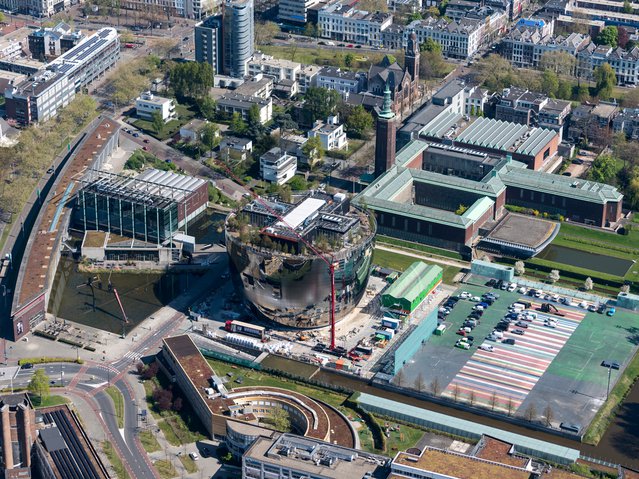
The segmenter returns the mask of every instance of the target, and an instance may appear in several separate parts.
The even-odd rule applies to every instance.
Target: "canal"
[[[635,384],[614,422],[598,445],[592,446],[543,432],[515,425],[466,411],[400,394],[371,385],[365,380],[336,373],[323,369],[312,376],[314,381],[333,385],[382,397],[399,402],[508,431],[580,450],[584,455],[632,467],[639,467],[639,381]],[[264,367],[276,369],[297,375],[310,375],[316,368],[309,368],[299,362],[276,356],[270,355],[261,363]]]
[[[559,263],[592,270],[608,274],[619,276],[624,276],[633,264],[630,260],[605,255],[597,254],[566,247],[551,244],[542,251],[537,257],[538,258]]]

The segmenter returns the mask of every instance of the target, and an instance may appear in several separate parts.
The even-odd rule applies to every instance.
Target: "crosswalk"
[[[572,313],[569,317],[558,317],[547,314],[539,314],[538,319],[529,324],[523,335],[516,335],[509,331],[504,333],[504,339],[513,338],[516,345],[507,345],[499,343],[490,343],[495,348],[492,352],[477,350],[466,363],[446,388],[442,395],[449,398],[511,414],[517,410],[546,371],[554,359],[579,325],[585,314],[577,311]],[[557,322],[557,328],[544,327],[544,318],[553,317]]]

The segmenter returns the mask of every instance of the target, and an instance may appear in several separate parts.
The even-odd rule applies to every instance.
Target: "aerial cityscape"
[[[57,2],[0,1],[0,469],[8,479],[405,479],[521,479],[639,478],[639,252],[639,4],[624,0],[69,0]]]

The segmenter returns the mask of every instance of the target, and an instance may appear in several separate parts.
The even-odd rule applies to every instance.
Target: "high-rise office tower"
[[[253,0],[226,0],[224,5],[223,32],[223,61],[225,73],[233,77],[242,78],[246,73],[246,66],[248,59],[254,54],[254,7]]]
[[[222,26],[223,22],[221,15],[215,15],[209,17],[196,25],[194,30],[195,58],[197,62],[212,64],[213,69],[216,74],[223,72],[223,64],[222,60],[223,56]]]

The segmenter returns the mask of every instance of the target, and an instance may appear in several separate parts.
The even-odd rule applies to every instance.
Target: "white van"
[[[517,302],[516,302],[511,305],[512,310],[513,309],[518,310],[522,311],[522,310],[526,309],[526,306],[524,304]]]

